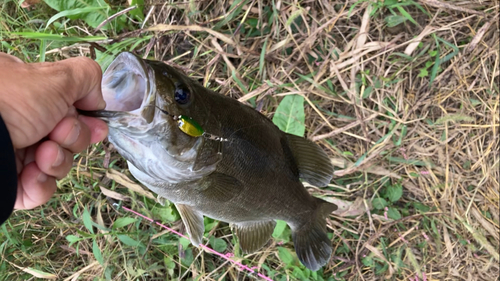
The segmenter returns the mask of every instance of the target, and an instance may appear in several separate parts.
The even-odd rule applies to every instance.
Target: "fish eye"
[[[176,83],[176,87],[174,95],[174,98],[177,103],[181,105],[187,104],[190,101],[191,95],[188,89],[181,87],[181,85]]]

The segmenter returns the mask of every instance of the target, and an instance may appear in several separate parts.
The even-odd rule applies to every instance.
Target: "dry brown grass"
[[[403,197],[390,206],[404,216],[399,220],[385,219],[383,210],[372,209],[357,217],[332,216],[327,227],[334,233],[334,257],[324,269],[324,278],[335,276],[340,280],[415,280],[475,280],[497,280],[499,273],[499,99],[499,1],[461,2],[422,0],[417,2],[429,15],[412,5],[404,6],[417,23],[406,22],[389,28],[384,20],[390,13],[387,8],[379,8],[375,14],[370,13],[383,2],[277,1],[244,1],[235,19],[228,16],[241,6],[231,9],[232,1],[191,1],[183,3],[150,3],[145,10],[148,16],[144,29],[121,34],[116,41],[137,36],[154,35],[149,42],[133,50],[139,54],[152,56],[182,69],[208,87],[246,103],[255,96],[255,107],[268,117],[272,116],[283,95],[298,94],[306,97],[306,136],[321,144],[337,167],[332,185],[327,189],[311,188],[312,194],[359,202],[358,207],[368,206],[388,185],[403,184]],[[63,218],[56,212],[48,210],[49,224],[57,225],[60,237],[85,229],[70,214],[82,212],[85,205],[97,198],[96,209],[105,211],[93,215],[94,221],[108,226],[122,214],[110,207],[98,189],[75,202],[62,201]],[[80,257],[74,258],[74,245],[46,259],[60,278],[102,276],[104,271],[92,254],[92,242],[82,243],[79,249]],[[78,163],[74,178],[63,181],[59,198],[79,198],[68,187],[91,182],[89,169],[102,187],[119,180],[94,162],[105,154],[94,147]],[[201,263],[190,267],[191,274],[205,280],[244,279],[237,269],[208,255],[200,255]],[[137,267],[142,263],[130,261],[138,255],[104,239],[99,240],[99,246],[122,263],[114,279],[129,279],[133,270],[127,262]],[[266,264],[281,274],[287,273],[290,280],[295,279],[277,257],[276,243],[270,243],[265,249],[246,258],[259,264]],[[455,51],[438,38],[455,46],[459,51],[441,65],[431,84],[432,64],[436,62],[436,49],[441,60]],[[239,22],[258,21],[261,30],[268,29],[263,35],[249,35],[248,27]],[[161,250],[150,255],[151,263],[163,260]],[[271,21],[264,7],[276,7],[276,17]],[[225,226],[211,232],[220,237],[229,233]],[[128,203],[143,200],[133,194],[123,197]],[[143,202],[129,203],[147,213]],[[18,254],[26,267],[31,263],[26,255]],[[150,271],[150,276],[159,277],[167,270]],[[429,61],[428,75],[418,75]],[[23,213],[25,217],[40,217],[39,213]],[[365,264],[367,256],[376,259],[372,265]],[[216,269],[209,270],[203,266],[214,262]],[[154,226],[138,226],[145,232]],[[78,46],[85,54],[89,47]],[[120,157],[113,153],[111,163]],[[231,236],[225,236],[231,245]]]
[[[198,28],[177,26],[205,23],[208,30],[213,23],[208,19],[223,19],[228,12],[228,3],[219,3],[205,19],[191,20],[172,17],[165,22],[161,15],[169,15],[178,8],[164,6],[156,21],[156,30],[185,30],[181,35],[168,35],[174,43],[176,38],[183,37],[199,47],[198,53],[209,52],[208,56],[174,58],[172,62],[190,69],[195,77],[220,84],[221,93],[244,100],[256,96],[265,114],[271,116],[278,103],[276,97],[291,94],[302,94],[307,100],[307,137],[323,143],[337,163],[354,162],[366,153],[366,157],[358,166],[338,167],[337,176],[347,177],[357,175],[358,180],[347,187],[348,198],[362,197],[369,202],[381,185],[381,179],[389,177],[391,181],[401,180],[404,187],[404,202],[417,201],[435,209],[432,218],[437,231],[425,252],[410,246],[426,239],[420,230],[422,215],[411,216],[402,222],[407,230],[403,235],[393,230],[395,222],[370,222],[365,215],[349,221],[344,227],[361,237],[357,240],[343,240],[359,255],[332,259],[328,272],[350,267],[348,279],[378,279],[370,268],[363,268],[356,259],[369,250],[377,256],[378,238],[383,236],[390,241],[389,248],[408,243],[402,259],[415,267],[405,269],[403,276],[421,276],[424,271],[429,279],[442,280],[449,279],[492,280],[498,276],[499,225],[498,118],[499,45],[498,24],[498,1],[469,4],[424,1],[420,2],[432,17],[428,18],[416,9],[412,13],[419,25],[401,24],[394,28],[386,28],[383,15],[371,16],[374,4],[366,2],[358,5],[348,14],[353,2],[341,3],[331,6],[325,1],[303,3],[280,3],[278,20],[268,27],[272,30],[267,36],[247,38],[236,32],[228,38]],[[420,67],[427,61],[435,61],[427,53],[410,61],[397,59],[397,52],[415,56],[419,51],[412,42],[417,38],[419,43],[432,49],[435,36],[459,47],[458,54],[442,65],[442,69],[430,86],[429,77],[418,77]],[[172,57],[177,44],[154,44],[156,58]],[[244,6],[245,16],[262,19],[262,7],[267,5],[255,0],[252,6]],[[388,161],[388,155],[428,163],[423,166]],[[287,20],[295,16],[301,17],[306,24],[301,24],[297,33],[293,34]],[[265,68],[259,74],[259,53],[267,41]],[[244,86],[254,89],[248,93],[231,78],[233,70]],[[371,86],[375,89],[368,98],[360,98],[365,89]],[[407,127],[399,146],[391,138],[400,138],[402,125]],[[333,221],[329,226],[338,235],[343,231]],[[383,167],[387,172],[370,173],[372,167]],[[376,89],[376,78],[390,85]],[[451,52],[451,48],[442,48],[439,55],[443,57]],[[298,81],[301,75],[312,74],[310,81]],[[338,95],[325,91],[329,81]],[[197,11],[213,4],[195,3]],[[339,196],[337,192],[320,191],[322,195]],[[281,88],[269,86],[262,80],[268,80],[274,85],[287,85]],[[194,35],[193,31],[207,32],[207,36]],[[353,156],[342,155],[344,151],[352,152]],[[332,140],[333,145],[327,145],[326,139]],[[320,62],[311,62],[309,55]],[[290,47],[291,53],[283,52]]]

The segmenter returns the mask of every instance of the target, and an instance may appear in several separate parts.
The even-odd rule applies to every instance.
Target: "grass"
[[[293,120],[298,127],[305,126],[306,136],[320,144],[336,166],[335,176],[328,188],[309,187],[312,194],[337,203],[342,207],[329,218],[328,225],[334,250],[330,263],[314,274],[298,263],[291,243],[290,230],[279,223],[272,241],[257,253],[242,256],[228,225],[206,218],[206,243],[220,251],[234,254],[236,259],[277,280],[497,280],[499,273],[499,61],[498,1],[467,2],[402,0],[329,2],[325,1],[199,1],[173,2],[131,1],[140,8],[110,17],[129,7],[126,1],[83,0],[54,9],[54,0],[21,9],[16,1],[0,2],[0,29],[1,51],[15,55],[28,62],[52,61],[78,55],[93,56],[104,68],[119,51],[130,51],[166,62],[181,69],[208,87],[246,103],[272,118],[284,96],[301,95],[306,118]],[[191,246],[187,241],[125,211],[113,203],[125,205],[183,232],[177,211],[168,202],[161,206],[152,195],[134,182],[121,158],[106,141],[75,156],[75,166],[68,177],[60,181],[57,193],[48,204],[30,211],[17,211],[0,229],[0,280],[251,280],[255,279],[222,259]],[[83,16],[74,10],[92,11],[94,16]]]

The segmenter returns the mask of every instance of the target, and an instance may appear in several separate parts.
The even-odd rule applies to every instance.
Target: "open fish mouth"
[[[118,127],[122,128],[125,125],[130,128],[143,128],[152,122],[154,118],[156,95],[153,70],[141,59],[131,53],[120,53],[104,72],[101,84],[103,97],[106,102],[106,106],[105,110],[91,111],[80,111],[81,114],[99,118],[107,122],[110,127]]]

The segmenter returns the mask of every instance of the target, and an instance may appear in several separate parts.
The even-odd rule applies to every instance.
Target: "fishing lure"
[[[183,132],[190,136],[194,137],[198,137],[203,135],[205,133],[204,131],[199,124],[190,117],[185,116],[180,114],[177,118],[178,128]]]
[[[174,116],[170,114],[166,111],[158,107],[157,108],[165,114],[173,117],[173,119],[177,121],[178,127],[181,131],[190,136],[195,137],[199,137],[201,136],[207,139],[219,141],[223,142],[228,140],[227,138],[223,138],[206,132],[203,129],[197,122],[190,117],[184,115]]]
[[[177,120],[179,129],[188,135],[194,137],[198,137],[202,136],[207,139],[219,141],[223,142],[224,141],[229,141],[225,138],[224,138],[208,133],[203,130],[199,124],[190,117],[182,115],[178,116],[177,115]]]

